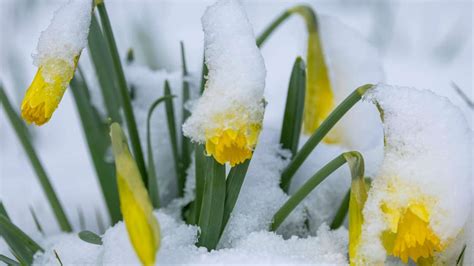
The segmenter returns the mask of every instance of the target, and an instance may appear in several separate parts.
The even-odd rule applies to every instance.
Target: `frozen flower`
[[[355,209],[350,210],[350,229],[357,229],[351,233],[351,263],[356,265],[375,264],[383,264],[388,256],[397,257],[405,264],[410,260],[418,264],[437,263],[437,257],[448,249],[452,245],[468,219],[471,202],[471,170],[470,163],[472,163],[470,130],[462,113],[446,99],[429,92],[406,88],[398,88],[380,85],[367,93],[366,99],[375,103],[380,109],[384,125],[385,144],[384,153],[384,161],[378,175],[373,182],[362,212],[362,217],[358,217]],[[358,236],[357,228],[361,231]]]
[[[146,189],[143,183],[138,167],[129,150],[126,138],[119,124],[113,123],[110,128],[110,133],[111,137],[117,175],[117,180],[120,202],[120,207],[130,240],[139,258],[144,265],[154,265],[155,261],[156,253],[160,245],[160,230],[158,222],[153,214],[153,208]]]
[[[205,144],[207,153],[213,156],[220,164],[230,163],[231,167],[243,162],[251,157],[261,129],[264,111],[263,93],[266,73],[263,59],[256,45],[254,33],[243,8],[237,0],[221,0],[207,9],[202,19],[202,23],[205,35],[205,58],[209,71],[208,78],[204,92],[193,108],[192,115],[183,126],[184,133],[194,141]]]
[[[38,68],[36,75],[26,93],[21,106],[21,113],[23,118],[29,123],[33,123],[41,125],[49,121],[53,113],[58,106],[69,83],[73,76],[82,50],[87,44],[87,40],[91,18],[92,6],[92,1],[88,0],[72,0],[55,12],[53,19],[47,29],[41,33],[37,48],[37,53],[34,57],[34,63]]]

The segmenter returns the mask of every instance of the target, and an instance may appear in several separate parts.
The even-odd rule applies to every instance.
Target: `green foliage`
[[[79,238],[84,241],[91,244],[98,245],[102,245],[102,238],[96,234],[90,231],[86,230],[78,233]]]

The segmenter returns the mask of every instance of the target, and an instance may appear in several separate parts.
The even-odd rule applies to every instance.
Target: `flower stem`
[[[112,56],[113,65],[117,76],[118,86],[122,100],[123,108],[131,144],[137,165],[141,174],[144,184],[148,184],[146,168],[143,155],[136,123],[133,111],[130,97],[123,69],[110,22],[104,2],[102,1],[97,4],[98,9],[107,43]]]

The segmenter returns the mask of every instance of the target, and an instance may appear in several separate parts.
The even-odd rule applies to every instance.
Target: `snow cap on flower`
[[[449,248],[465,224],[469,214],[471,203],[471,171],[472,153],[471,132],[461,111],[446,99],[430,92],[407,88],[401,88],[379,85],[367,93],[365,99],[375,103],[380,109],[384,125],[385,144],[384,161],[378,175],[373,182],[363,212],[362,231],[355,258],[351,258],[351,262],[357,265],[366,264],[383,263],[388,255],[400,258],[405,264],[410,260],[418,263],[433,262],[437,255]]]
[[[228,162],[233,166],[242,162],[251,157],[254,148],[260,131],[263,118],[264,108],[263,96],[266,72],[263,58],[256,44],[252,27],[241,4],[235,0],[220,0],[208,8],[202,18],[202,23],[205,36],[205,61],[209,70],[205,89],[202,96],[195,105],[192,111],[192,115],[183,126],[184,134],[196,142],[205,143],[207,153],[211,155],[221,164]]]
[[[92,0],[70,0],[69,2],[56,11],[50,24],[46,30],[42,32],[37,47],[37,53],[33,55],[34,64],[39,68],[32,83],[27,91],[21,107],[22,112],[22,116],[27,122],[42,125],[48,121],[57,107],[68,85],[74,74],[80,54],[83,49],[87,44],[87,39],[91,20],[92,4]]]

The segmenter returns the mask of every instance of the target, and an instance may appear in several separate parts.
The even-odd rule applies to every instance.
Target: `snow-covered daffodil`
[[[87,38],[91,21],[92,1],[88,0],[70,0],[69,2],[56,11],[50,24],[46,30],[41,33],[37,48],[37,54],[34,55],[34,62],[38,67],[37,72],[31,84],[27,90],[21,106],[21,115],[26,122],[41,125],[49,121],[52,115],[57,108],[63,96],[66,89],[74,75],[81,52],[87,44]]]

